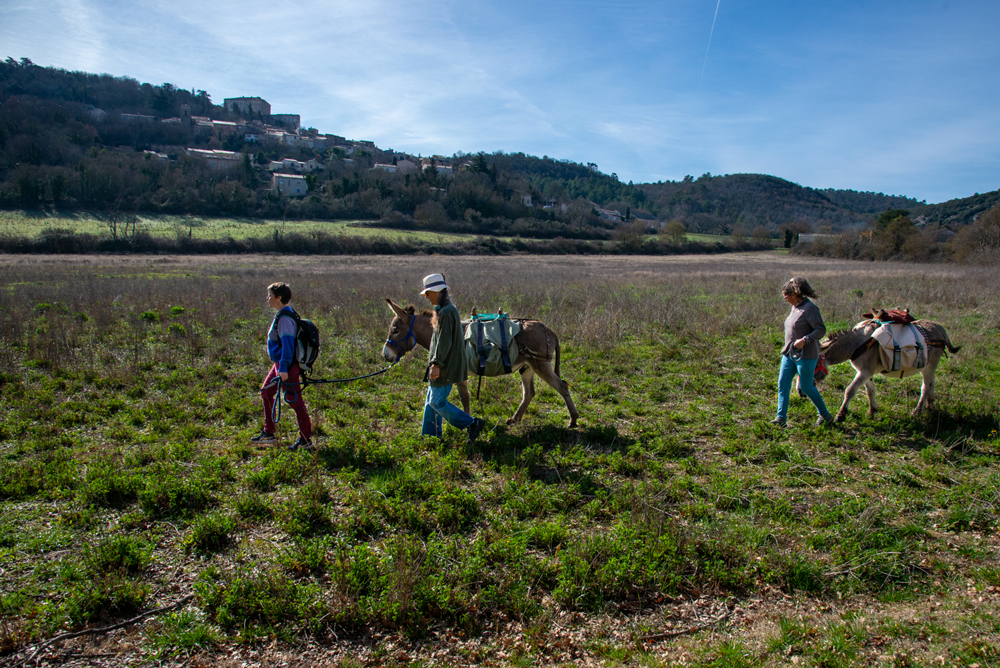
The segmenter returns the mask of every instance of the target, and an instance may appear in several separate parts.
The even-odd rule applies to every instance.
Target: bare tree
[[[133,197],[130,202],[127,198],[128,189],[119,194],[111,205],[106,216],[106,221],[113,239],[117,240],[121,238],[130,242],[134,241],[137,233],[138,209],[138,201]]]

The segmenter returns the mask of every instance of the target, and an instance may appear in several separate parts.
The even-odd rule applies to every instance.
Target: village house
[[[260,97],[239,97],[237,98],[228,98],[224,99],[224,106],[227,111],[241,113],[245,115],[251,114],[260,114],[264,116],[270,116],[271,112],[271,105]]]
[[[270,117],[274,124],[278,125],[291,132],[298,132],[300,125],[300,115],[296,114],[275,114]]]
[[[442,156],[433,156],[433,157],[421,159],[421,171],[426,171],[432,167],[440,174],[449,177],[453,175],[453,166],[449,160]]]
[[[304,176],[294,174],[280,173],[274,173],[272,176],[271,190],[276,194],[292,197],[298,197],[305,196],[308,192],[308,186]]]
[[[214,120],[212,123],[213,130],[222,138],[231,136],[237,133],[244,125],[236,123],[235,122]]]
[[[317,159],[311,159],[305,162],[296,160],[289,158],[285,158],[277,161],[270,161],[267,167],[268,171],[283,171],[287,172],[292,171],[302,173],[310,173],[314,171],[326,169]]]
[[[396,162],[397,172],[406,174],[418,172],[419,165],[414,161],[407,159],[403,159]]]
[[[217,150],[194,149],[188,148],[187,153],[193,157],[199,157],[205,159],[209,167],[215,169],[226,169],[241,164],[243,158],[243,154],[229,151]]]
[[[289,138],[286,143],[297,146],[315,149],[325,149],[332,143],[325,135],[287,135]]]
[[[120,115],[122,122],[138,122],[153,123],[156,117],[149,115],[122,113]]]
[[[600,218],[617,222],[623,221],[623,214],[617,210],[600,208],[595,207]]]
[[[390,173],[397,173],[398,169],[397,165],[380,163],[376,163],[371,169],[370,171],[384,171]]]
[[[546,204],[542,208],[546,210],[550,210],[554,209],[558,207],[560,213],[565,213],[569,206],[565,203],[559,203],[557,199],[553,198],[546,199]]]

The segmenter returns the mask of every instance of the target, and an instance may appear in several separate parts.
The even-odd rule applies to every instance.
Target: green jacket
[[[458,310],[451,302],[437,310],[437,321],[438,327],[433,332],[429,350],[429,363],[440,367],[440,376],[435,380],[429,380],[430,384],[437,387],[459,383],[467,379],[467,363],[464,348],[465,343],[462,325]]]

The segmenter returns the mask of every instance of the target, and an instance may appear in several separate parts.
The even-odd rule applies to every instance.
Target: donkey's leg
[[[865,390],[869,403],[868,416],[873,416],[877,411],[876,386],[872,378],[868,378],[865,382]]]
[[[843,402],[834,419],[838,422],[844,421],[849,411],[849,404],[859,389],[866,384],[867,380],[863,371],[858,370],[857,374],[845,390]]]
[[[565,402],[571,418],[569,428],[576,428],[579,414],[571,397],[568,384],[556,375],[550,363],[548,362],[539,362],[537,370],[539,376],[561,395]]]
[[[520,421],[522,418],[535,393],[534,386],[534,382],[535,370],[529,365],[525,365],[523,374],[520,374],[520,379],[522,386],[522,400],[514,415],[507,420],[507,424],[512,424]]]
[[[935,382],[935,370],[940,357],[937,358],[927,362],[927,364],[921,371],[922,381],[921,394],[917,405],[913,412],[913,415],[918,415],[925,409],[932,409],[935,398],[934,392]]]
[[[470,406],[471,402],[471,398],[467,380],[458,383],[457,386],[464,412],[471,415]]]

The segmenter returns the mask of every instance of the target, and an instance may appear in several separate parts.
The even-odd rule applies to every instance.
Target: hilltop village
[[[119,115],[123,122],[148,123],[183,124],[192,128],[196,134],[210,135],[220,140],[237,140],[253,145],[265,146],[270,143],[292,148],[304,148],[331,152],[337,156],[345,156],[342,161],[347,165],[355,165],[355,160],[349,157],[357,151],[370,151],[376,149],[374,142],[363,140],[349,140],[342,136],[319,133],[315,128],[302,128],[299,114],[272,114],[270,103],[259,97],[224,98],[224,108],[231,113],[246,118],[238,121],[219,120],[191,114],[191,105],[180,105],[180,116],[159,119],[151,115],[123,113]],[[306,196],[310,190],[306,175],[326,168],[320,159],[297,160],[290,157],[267,161],[266,170],[270,173],[271,189],[275,194],[291,197]],[[454,168],[451,159],[444,156],[423,157],[391,151],[392,163],[376,163],[369,169],[391,173],[411,174],[431,168],[443,176],[450,176]],[[187,148],[188,155],[203,159],[210,168],[222,170],[240,166],[245,152],[220,149]],[[168,154],[155,151],[146,151],[153,159],[169,160]],[[104,117],[106,112],[96,108],[91,111],[95,116]]]

